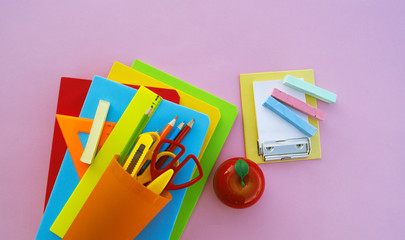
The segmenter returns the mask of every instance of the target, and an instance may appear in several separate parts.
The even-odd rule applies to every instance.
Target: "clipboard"
[[[243,117],[245,144],[246,157],[251,160],[259,164],[262,163],[266,163],[285,162],[302,160],[319,159],[321,158],[321,152],[319,128],[318,120],[312,118],[308,118],[308,122],[313,126],[319,130],[310,138],[311,144],[311,152],[307,158],[288,159],[272,161],[265,161],[262,156],[259,155],[258,144],[259,135],[257,129],[257,124],[254,95],[253,82],[259,82],[277,80],[282,80],[287,75],[291,75],[298,78],[302,78],[307,82],[315,85],[313,70],[300,70],[296,71],[269,72],[248,74],[241,74],[240,79],[241,97]],[[314,107],[317,107],[316,99],[311,96],[305,95],[305,99],[308,104]],[[268,94],[270,97],[270,90]]]

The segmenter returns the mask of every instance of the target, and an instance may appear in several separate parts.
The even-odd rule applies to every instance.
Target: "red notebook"
[[[62,77],[61,79],[56,114],[66,115],[78,117],[86,97],[92,80]],[[50,160],[44,208],[45,209],[56,179],[65,154],[67,149],[62,133],[56,118],[55,119],[54,132]],[[176,90],[170,89],[147,87],[148,88],[165,99],[178,104],[180,99],[180,98]],[[126,85],[138,89],[140,86],[131,85]]]

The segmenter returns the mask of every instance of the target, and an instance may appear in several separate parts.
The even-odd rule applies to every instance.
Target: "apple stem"
[[[242,159],[239,159],[235,164],[235,172],[240,176],[241,180],[241,185],[244,186],[246,185],[243,179],[248,173],[249,171],[249,166],[247,162]]]

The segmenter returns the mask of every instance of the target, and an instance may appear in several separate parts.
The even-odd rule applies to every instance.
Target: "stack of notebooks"
[[[70,78],[62,78],[60,85],[46,194],[44,214],[36,236],[37,240],[68,239],[179,239],[183,231],[237,115],[237,107],[221,99],[142,62],[135,60],[131,68],[115,61],[107,78],[97,76],[90,80]],[[143,127],[142,133],[161,131],[177,115],[177,122],[195,123],[180,143],[186,148],[183,156],[197,156],[203,175],[201,179],[189,187],[176,190],[163,191],[160,195],[153,193],[124,170],[117,158],[125,149],[126,143],[130,142],[139,123],[151,108],[150,117]],[[201,171],[194,171],[196,164],[181,164],[184,158],[180,158],[179,163],[182,168],[177,175],[181,182],[196,178]],[[90,164],[83,163],[83,151],[91,144],[96,146],[98,151]],[[103,102],[108,112],[100,124],[99,110]],[[100,139],[96,142],[90,137],[96,127],[100,130]]]

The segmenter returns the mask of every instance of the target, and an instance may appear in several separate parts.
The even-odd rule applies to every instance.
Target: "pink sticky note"
[[[271,94],[271,96],[272,96],[278,100],[291,107],[308,115],[309,116],[319,120],[324,120],[326,116],[326,112],[323,111],[319,109],[315,108],[308,104],[284,92],[283,92],[276,88],[274,88]]]

